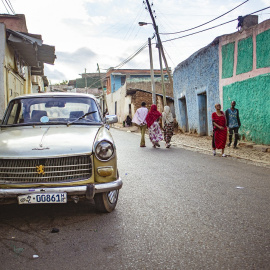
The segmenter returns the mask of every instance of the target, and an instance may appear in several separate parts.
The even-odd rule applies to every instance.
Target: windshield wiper
[[[78,121],[79,120],[80,120],[86,117],[86,116],[97,112],[98,111],[94,111],[86,113],[85,114],[73,121],[67,123],[67,126],[69,126]]]

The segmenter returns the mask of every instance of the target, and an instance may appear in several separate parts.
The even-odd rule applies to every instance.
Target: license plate
[[[22,195],[18,196],[18,203],[21,204],[35,204],[54,203],[67,203],[67,194],[65,193],[33,193],[35,194],[30,194]]]

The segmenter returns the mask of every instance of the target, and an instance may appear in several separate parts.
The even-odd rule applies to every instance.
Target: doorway
[[[181,128],[182,128],[184,132],[188,132],[189,128],[188,121],[188,117],[187,110],[186,99],[187,98],[183,97],[179,99],[179,108],[181,124]]]
[[[199,135],[203,136],[208,135],[208,128],[207,122],[208,124],[207,111],[207,97],[206,92],[204,92],[199,94],[198,95],[198,104],[199,122],[199,132],[198,130]]]

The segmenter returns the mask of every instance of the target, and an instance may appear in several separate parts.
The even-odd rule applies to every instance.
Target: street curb
[[[226,154],[228,158],[229,157],[236,158],[236,159],[248,161],[254,163],[256,164],[254,165],[270,168],[270,164],[267,162],[259,160],[248,158],[240,157],[236,155],[230,154]],[[184,147],[197,150],[201,152],[208,152],[209,154],[212,153],[212,150],[191,145],[172,142],[171,145],[175,146],[176,147],[180,147],[181,149],[181,146]],[[137,127],[137,130],[131,130],[132,127],[123,127],[115,125],[111,127],[122,131],[129,132],[138,133],[139,135],[139,130]],[[147,133],[146,136],[148,137]]]

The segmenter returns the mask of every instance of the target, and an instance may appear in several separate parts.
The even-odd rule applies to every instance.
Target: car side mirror
[[[106,115],[105,118],[105,122],[106,124],[110,124],[117,123],[118,122],[118,118],[117,115]]]

